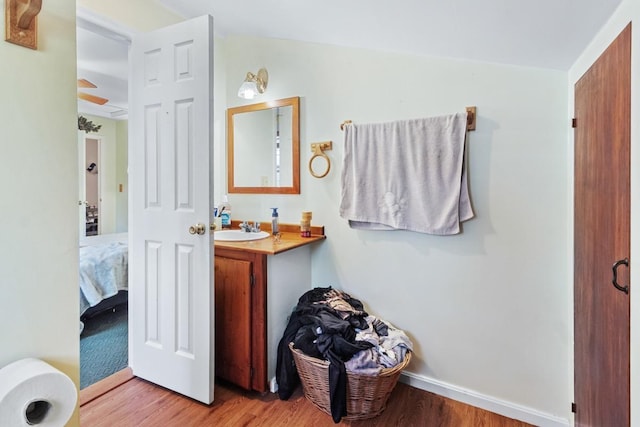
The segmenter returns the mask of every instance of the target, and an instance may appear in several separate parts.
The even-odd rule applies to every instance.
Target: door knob
[[[617,279],[617,270],[620,265],[624,265],[628,267],[629,266],[629,262],[628,258],[625,258],[614,263],[612,268],[613,274],[612,284],[613,284],[615,288],[627,294],[629,293],[629,286],[622,286],[618,284]]]
[[[202,235],[205,234],[206,228],[205,224],[199,223],[198,224],[190,226],[189,229],[189,233],[193,235],[194,234]]]

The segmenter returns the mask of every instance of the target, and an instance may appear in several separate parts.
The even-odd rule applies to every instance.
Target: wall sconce
[[[248,72],[244,81],[239,89],[238,94],[239,98],[249,99],[253,99],[259,92],[260,94],[264,93],[268,83],[268,74],[266,68],[262,68],[258,71],[257,75],[250,72]]]
[[[37,49],[37,22],[36,18],[42,7],[42,0],[5,0],[5,40],[9,42],[33,49]]]

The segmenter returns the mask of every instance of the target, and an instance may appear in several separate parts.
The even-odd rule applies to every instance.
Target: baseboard
[[[79,403],[80,407],[94,400],[130,380],[134,378],[131,368],[128,367],[111,375],[79,391]]]
[[[517,420],[543,427],[568,427],[570,424],[568,419],[565,419],[541,412],[534,409],[501,400],[430,378],[405,371],[401,375],[399,381],[414,387],[476,407]]]

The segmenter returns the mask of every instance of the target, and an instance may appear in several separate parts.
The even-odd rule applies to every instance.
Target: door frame
[[[111,39],[127,44],[128,48],[130,49],[132,37],[138,32],[115,21],[108,20],[102,16],[82,7],[76,6],[76,25],[87,30]],[[133,376],[129,367],[127,367],[121,371],[117,372],[95,384],[80,391],[79,396],[81,404],[86,403],[92,400],[97,396],[130,380]],[[80,170],[86,169],[84,156],[85,142],[85,138],[97,139],[101,139],[100,135],[93,136],[79,132],[78,145],[82,147],[82,153],[79,152],[78,159]],[[85,189],[79,189],[84,193]],[[127,181],[127,188],[130,186]],[[99,220],[99,228],[101,224]],[[84,232],[79,235],[84,235]],[[98,167],[103,166],[99,164]]]
[[[106,19],[106,18],[85,8],[78,6],[76,9],[76,26],[95,33],[104,37],[125,43],[130,47],[132,38],[139,32],[116,21]]]
[[[81,148],[82,151],[80,159],[81,166],[80,169],[80,184],[83,189],[83,199],[85,207],[85,217],[86,215],[86,208],[88,207],[87,188],[87,162],[86,158],[87,154],[87,145],[90,140],[96,142],[96,166],[98,170],[97,177],[97,195],[96,205],[98,209],[98,228],[97,233],[98,235],[102,234],[102,221],[100,221],[100,214],[103,208],[102,203],[102,188],[103,182],[100,173],[104,166],[102,153],[103,139],[100,135],[92,136],[88,134],[83,134]],[[85,232],[80,235],[86,237],[86,226]]]

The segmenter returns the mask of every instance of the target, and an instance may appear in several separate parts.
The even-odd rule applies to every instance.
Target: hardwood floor
[[[122,384],[114,387],[113,381],[102,384],[103,392],[94,392],[90,397],[85,395],[80,408],[80,424],[84,427],[130,427],[161,426],[165,427],[218,426],[336,426],[331,417],[315,407],[303,395],[300,387],[288,401],[280,401],[274,393],[262,394],[244,391],[234,386],[222,383],[215,385],[215,402],[211,405],[205,405],[135,377],[130,377]],[[338,426],[372,426],[389,427],[393,426],[448,427],[521,427],[529,425],[399,383],[389,399],[386,410],[376,418],[359,421],[342,421]]]

